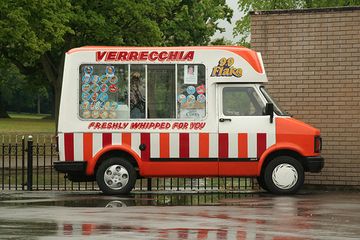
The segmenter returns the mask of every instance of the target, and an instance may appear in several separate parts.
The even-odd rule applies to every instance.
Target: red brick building
[[[360,188],[360,32],[360,7],[273,11],[251,12],[251,44],[253,49],[262,53],[263,58],[269,81],[267,87],[283,108],[295,117],[320,129],[323,137],[323,149],[322,154],[325,158],[325,167],[321,174],[307,174],[306,183],[313,184],[335,185]]]

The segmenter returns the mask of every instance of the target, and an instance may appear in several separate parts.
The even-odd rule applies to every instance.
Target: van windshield
[[[261,86],[260,89],[265,98],[266,98],[267,102],[272,103],[273,103],[274,107],[274,111],[277,115],[282,116],[289,116],[289,114],[285,111],[281,109],[279,105],[270,95],[267,91],[266,91],[264,86]]]

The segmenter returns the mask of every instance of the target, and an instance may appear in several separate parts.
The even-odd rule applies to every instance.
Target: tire
[[[133,166],[129,162],[122,158],[111,158],[101,163],[96,173],[96,179],[99,187],[102,192],[107,195],[115,195],[126,194],[130,193],[134,186],[136,181],[136,172]]]
[[[266,167],[264,173],[264,180],[268,191],[275,194],[295,194],[302,186],[304,182],[304,170],[302,165],[299,161],[292,157],[288,156],[280,156],[271,160]]]
[[[267,191],[268,191],[268,189],[265,183],[265,180],[263,175],[259,176],[257,178],[258,185],[263,189]]]

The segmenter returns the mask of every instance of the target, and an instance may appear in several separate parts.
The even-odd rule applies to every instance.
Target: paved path
[[[67,236],[90,239],[247,239],[360,239],[360,193],[338,192],[311,192],[307,191],[295,196],[275,196],[263,193],[253,194],[220,194],[216,193],[206,194],[182,194],[176,193],[146,194],[136,193],[126,197],[104,196],[96,192],[2,192],[0,196],[0,238],[32,239],[62,239]]]

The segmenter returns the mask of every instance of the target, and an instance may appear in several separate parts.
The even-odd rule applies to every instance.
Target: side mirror
[[[266,105],[264,111],[264,115],[270,115],[270,123],[273,123],[274,113],[274,107],[273,103],[266,103]]]

